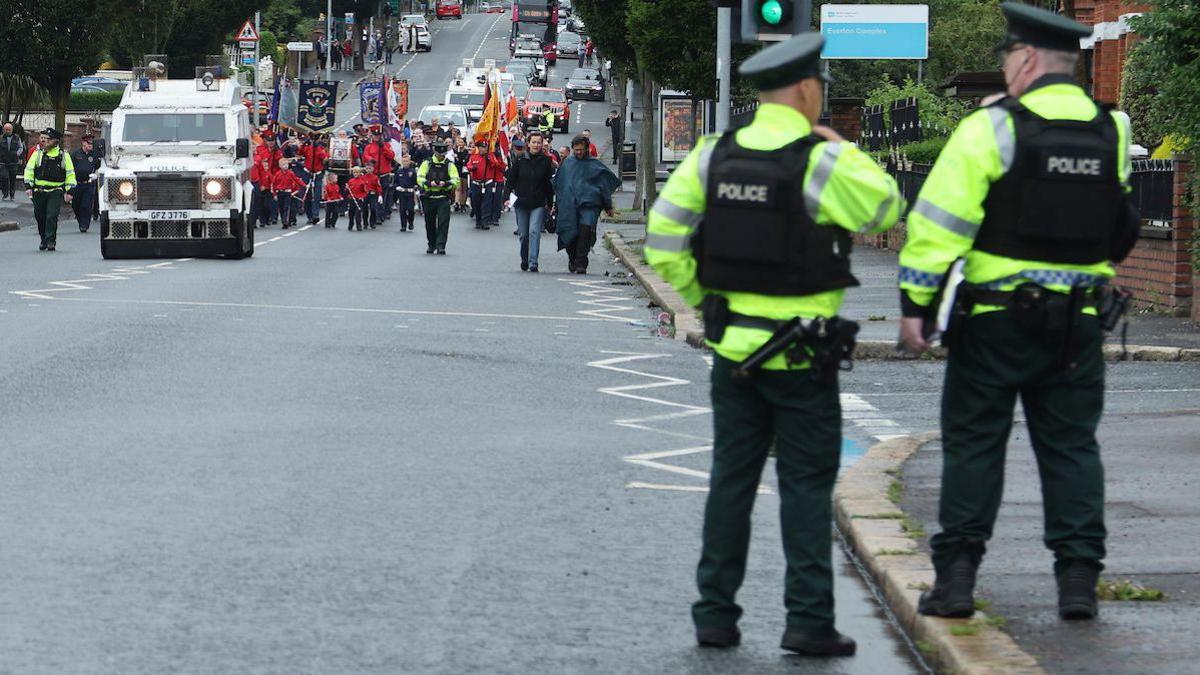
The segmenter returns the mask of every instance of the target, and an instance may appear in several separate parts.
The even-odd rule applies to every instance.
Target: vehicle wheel
[[[102,257],[104,259],[111,259],[108,243],[109,227],[109,222],[107,216],[102,216],[100,224],[100,245]]]
[[[253,257],[255,251],[254,236],[255,228],[250,228],[247,232],[247,247],[245,257],[249,258]]]

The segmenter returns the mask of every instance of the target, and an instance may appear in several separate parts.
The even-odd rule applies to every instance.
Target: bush
[[[948,141],[948,136],[936,136],[898,147],[898,151],[912,162],[924,164],[933,164]]]
[[[970,110],[972,106],[965,100],[944,97],[936,93],[926,84],[919,84],[907,77],[901,86],[895,83],[885,74],[879,85],[867,95],[866,106],[881,105],[884,110],[885,125],[890,125],[890,105],[893,101],[910,98],[917,98],[920,121],[923,129],[937,133],[950,133]]]
[[[124,91],[106,92],[80,91],[71,93],[68,102],[67,110],[82,111],[100,111],[107,112],[113,110],[120,104]]]

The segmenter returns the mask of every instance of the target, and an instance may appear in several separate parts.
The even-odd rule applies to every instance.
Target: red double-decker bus
[[[540,41],[546,63],[555,63],[557,55],[557,41],[559,14],[557,0],[517,0],[513,2],[512,27],[510,34],[510,54],[514,48],[518,36],[529,35]]]

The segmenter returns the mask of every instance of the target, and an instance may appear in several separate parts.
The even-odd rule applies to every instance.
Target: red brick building
[[[1117,0],[1068,0],[1063,2],[1066,13],[1082,23],[1093,26],[1093,36],[1083,42],[1084,75],[1093,97],[1103,102],[1118,103],[1120,95],[1121,74],[1125,56],[1136,38],[1129,26],[1129,18],[1151,9],[1148,5]]]

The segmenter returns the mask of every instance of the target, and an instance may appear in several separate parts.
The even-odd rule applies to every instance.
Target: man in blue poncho
[[[598,220],[601,210],[613,217],[612,194],[622,183],[602,162],[589,155],[590,143],[585,136],[577,136],[571,141],[572,152],[559,168],[553,180],[556,205],[558,242],[558,250],[566,249],[569,256],[569,271],[578,274],[586,274],[589,253],[596,240]]]

